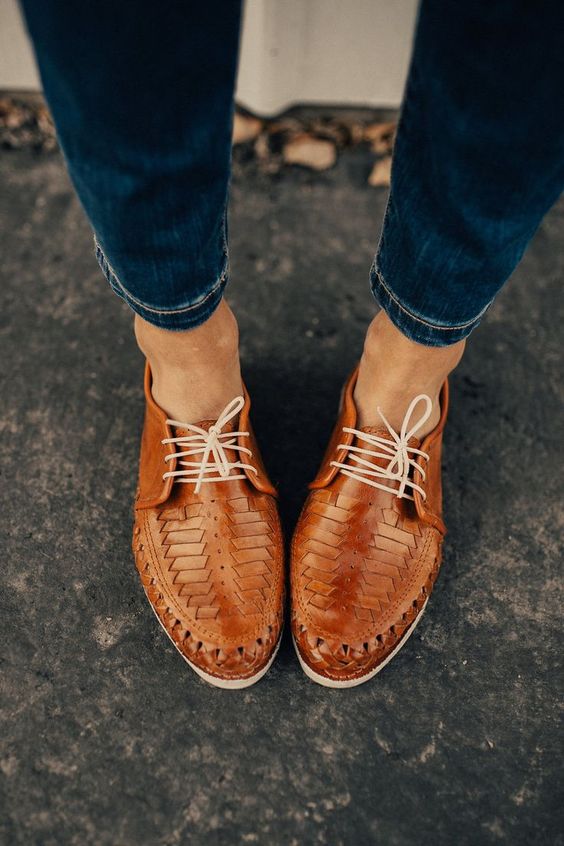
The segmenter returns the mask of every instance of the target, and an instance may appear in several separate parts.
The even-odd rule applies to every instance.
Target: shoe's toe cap
[[[201,677],[212,684],[222,687],[246,687],[259,680],[269,667],[279,644],[282,627],[282,615],[274,612],[245,626],[223,631],[221,626],[214,626],[204,630],[185,619],[180,620],[174,610],[167,606],[166,600],[156,586],[148,585],[146,591],[150,602],[162,626],[184,658]]]
[[[273,624],[266,624],[258,636],[242,636],[238,638],[226,640],[221,639],[203,640],[195,633],[186,631],[182,624],[177,623],[172,635],[180,652],[201,676],[211,683],[220,686],[233,686],[242,687],[250,685],[259,680],[271,664],[277,649],[280,637],[280,626],[273,621]]]
[[[372,634],[361,641],[351,639],[346,643],[343,638],[328,635],[309,621],[301,620],[298,615],[294,616],[292,623],[293,638],[300,662],[306,674],[316,681],[327,686],[346,687],[360,684],[375,675],[393,656],[408,638],[418,621],[422,608],[414,604],[411,611],[403,616],[394,626],[379,630],[377,626]]]

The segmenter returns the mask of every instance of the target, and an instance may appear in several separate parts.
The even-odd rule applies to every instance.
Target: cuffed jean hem
[[[122,284],[106,258],[99,244],[95,238],[95,252],[97,261],[113,291],[128,304],[133,311],[149,323],[164,329],[174,331],[181,331],[195,328],[208,320],[219,305],[229,278],[229,260],[226,252],[222,272],[207,292],[194,301],[172,308],[162,309],[143,302],[132,295]]]
[[[370,283],[372,292],[379,305],[386,313],[394,325],[407,337],[413,341],[422,345],[439,347],[451,345],[466,338],[480,322],[490,304],[479,313],[475,318],[458,325],[439,324],[424,316],[413,311],[393,291],[374,262],[370,271]]]

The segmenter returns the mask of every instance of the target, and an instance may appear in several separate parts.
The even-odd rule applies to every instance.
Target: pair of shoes
[[[145,366],[146,414],[141,446],[139,483],[136,497],[133,549],[142,584],[155,614],[177,649],[199,676],[217,687],[236,689],[251,686],[269,670],[278,649],[283,629],[285,586],[284,546],[276,502],[276,492],[267,475],[249,419],[250,401],[247,393],[228,404],[218,419],[191,424],[168,419],[152,398],[150,368]],[[383,427],[357,429],[353,395],[357,374],[355,370],[344,387],[339,419],[295,531],[291,559],[291,605],[292,635],[301,666],[310,679],[329,687],[351,687],[368,680],[387,664],[407,640],[422,615],[439,569],[445,528],[441,518],[441,441],[449,402],[446,382],[441,395],[441,421],[421,443],[416,434],[431,414],[431,400],[424,395],[414,398],[399,434],[382,417]]]

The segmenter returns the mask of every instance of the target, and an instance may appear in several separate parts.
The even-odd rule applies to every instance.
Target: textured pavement
[[[130,311],[112,293],[94,264],[91,234],[57,155],[18,151],[1,155],[0,418],[1,647],[2,651],[0,766],[0,843],[30,846],[112,846],[198,844],[449,846],[562,844],[559,720],[562,523],[562,302],[564,201],[549,213],[518,270],[477,332],[453,381],[453,401],[445,448],[446,547],[443,568],[425,616],[407,646],[374,681],[351,691],[333,691],[313,685],[300,670],[287,635],[274,669],[255,687],[238,693],[209,688],[190,671],[157,625],[143,594],[130,552],[131,511],[142,410],[142,360],[133,340]],[[315,175],[296,169],[269,177],[239,156],[234,179],[231,223],[233,278],[228,295],[240,319],[245,375],[254,400],[254,421],[270,473],[281,489],[285,527],[289,534],[333,423],[341,383],[360,352],[364,328],[375,310],[366,282],[385,202],[385,192],[365,186],[371,162],[360,148],[343,153],[335,170]]]

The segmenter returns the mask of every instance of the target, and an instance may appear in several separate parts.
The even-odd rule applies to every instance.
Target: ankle
[[[380,312],[372,322],[367,332],[355,394],[360,426],[373,426],[382,423],[376,408],[380,407],[389,422],[398,431],[407,409],[413,398],[419,394],[427,394],[433,402],[433,413],[420,432],[420,436],[426,434],[436,426],[440,417],[439,398],[442,385],[449,374],[457,366],[464,352],[465,341],[446,347],[428,347],[415,343],[403,335],[391,322],[384,312]]]
[[[139,315],[135,315],[134,328],[137,342],[139,347],[151,364],[158,366],[162,363],[169,368],[183,369],[201,364],[209,363],[209,354],[211,350],[221,358],[230,359],[238,355],[239,335],[236,317],[223,299],[217,309],[206,322],[192,329],[181,331],[166,330],[145,321]]]
[[[242,393],[242,386],[238,348],[239,339],[237,322],[228,305],[223,301],[207,322],[193,329],[180,332],[165,330],[148,323],[136,315],[135,332],[138,345],[148,360],[153,376],[152,393],[155,401],[171,418],[193,423],[200,420],[216,418],[225,406],[233,397]]]

